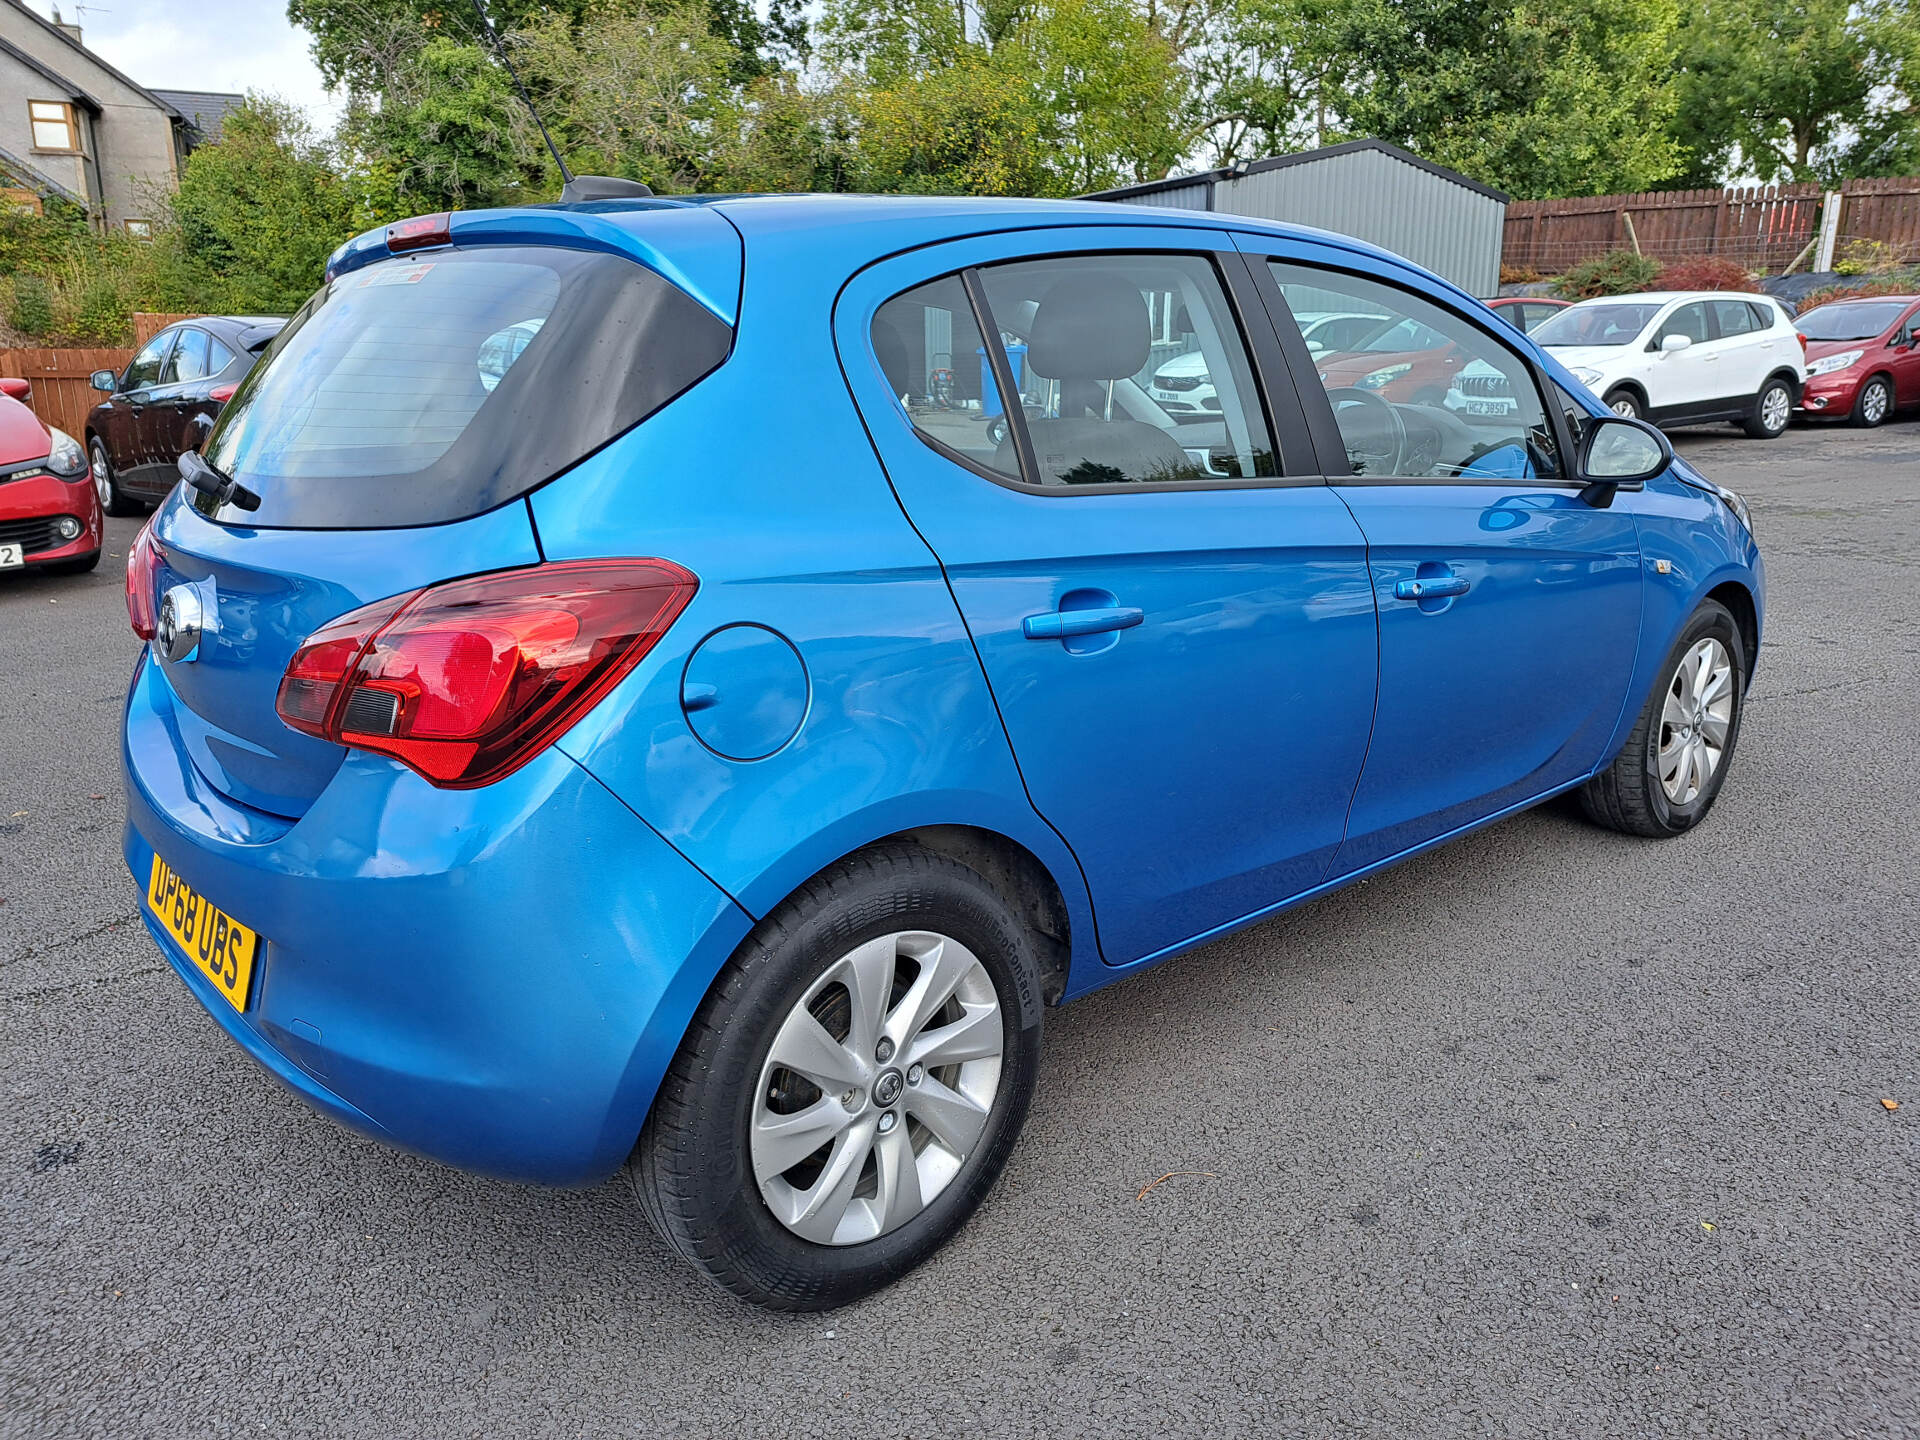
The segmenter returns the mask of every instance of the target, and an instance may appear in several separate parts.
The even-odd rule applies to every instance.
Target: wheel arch
[[[1606,397],[1624,390],[1633,394],[1642,408],[1644,418],[1645,413],[1651,409],[1648,393],[1644,384],[1636,378],[1624,378],[1609,385],[1601,397],[1602,403],[1606,404]]]
[[[950,858],[976,871],[1009,903],[1033,937],[1043,1003],[1057,1006],[1067,990],[1077,939],[1086,965],[1101,966],[1090,911],[1032,848],[1002,831],[975,824],[926,823],[877,835],[820,863],[759,917],[734,909],[744,923],[719,945],[703,945],[671,987],[678,995],[664,997],[630,1061],[619,1099],[610,1111],[601,1154],[610,1159],[593,1175],[595,1180],[631,1153],[657,1100],[659,1088],[694,1022],[725,975],[728,961],[752,939],[761,919],[823,872],[876,848],[905,843]]]
[[[1757,603],[1751,590],[1740,580],[1726,580],[1709,590],[1704,598],[1715,601],[1725,607],[1732,615],[1741,635],[1745,675],[1749,686],[1757,664],[1759,644],[1759,617]]]
[[[1803,383],[1799,375],[1792,367],[1780,366],[1770,373],[1760,389],[1765,390],[1766,385],[1777,379],[1785,382],[1788,386],[1791,395],[1797,403],[1803,387]]]

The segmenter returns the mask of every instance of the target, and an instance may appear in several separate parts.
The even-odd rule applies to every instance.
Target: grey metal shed
[[[1206,210],[1314,226],[1376,243],[1432,270],[1480,298],[1496,294],[1508,195],[1381,140],[1365,139],[1292,155],[1266,158],[1203,173],[1106,190],[1084,198],[1162,208]]]

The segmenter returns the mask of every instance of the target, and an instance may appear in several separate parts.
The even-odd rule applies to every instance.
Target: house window
[[[29,108],[34,147],[41,151],[77,153],[80,148],[73,106],[64,102],[34,100],[29,102]]]
[[[144,219],[125,219],[123,223],[127,234],[135,239],[144,240],[152,240],[152,222]]]

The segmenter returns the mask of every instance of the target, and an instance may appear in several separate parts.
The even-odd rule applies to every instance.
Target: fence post
[[[1844,207],[1843,193],[1839,191],[1825,193],[1822,203],[1818,248],[1814,268],[1818,272],[1832,271]]]

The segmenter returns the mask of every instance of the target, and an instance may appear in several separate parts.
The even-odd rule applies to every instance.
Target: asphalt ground
[[[1769,444],[1720,429],[1681,435],[1678,448],[1751,497],[1772,587],[1763,655],[1728,787],[1702,830],[1663,844],[1599,832],[1561,804],[1520,817],[1048,1016],[1042,1086],[1015,1160],[981,1213],[936,1260],[878,1297],[828,1316],[782,1318],[743,1308],[666,1254],[617,1180],[587,1192],[553,1192],[477,1179],[384,1149],[321,1120],[259,1073],[190,999],[143,932],[121,859],[116,719],[134,651],[117,571],[136,522],[112,522],[107,563],[87,579],[0,578],[0,1423],[5,1435],[697,1435],[1908,1436],[1920,1434],[1920,619],[1920,420],[1872,432],[1797,429]]]

